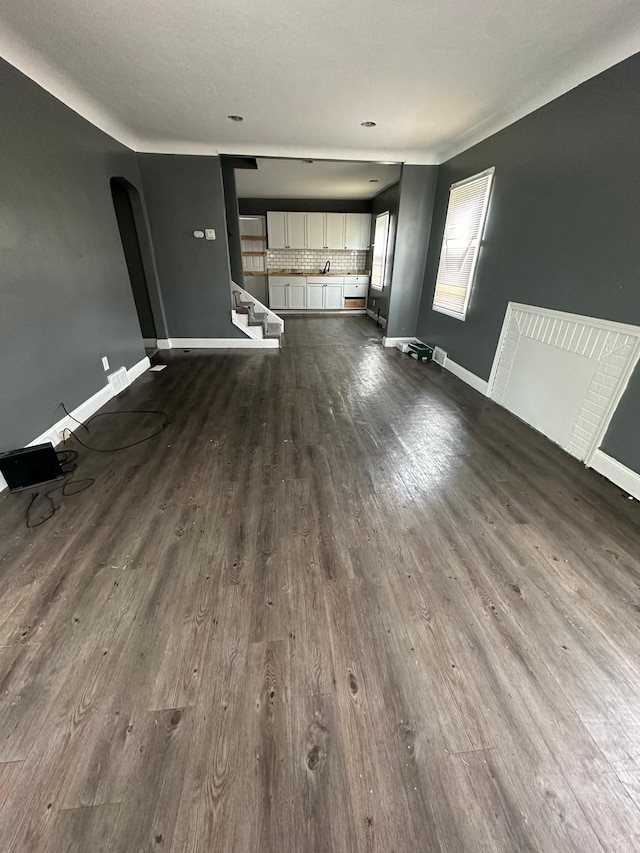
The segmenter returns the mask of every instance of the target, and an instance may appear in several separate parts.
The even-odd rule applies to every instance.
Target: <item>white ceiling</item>
[[[393,160],[420,163],[439,162],[640,49],[640,3],[636,0],[317,0],[98,0],[0,0],[0,54],[90,120],[136,150],[193,153],[231,153],[268,156]],[[245,116],[243,123],[232,123],[225,117],[231,113]],[[363,120],[377,121],[377,128],[365,129],[359,125]]]
[[[301,160],[259,158],[257,170],[239,169],[235,171],[237,196],[244,198],[370,199],[400,179],[401,166],[358,161],[330,161],[314,160],[311,164]]]

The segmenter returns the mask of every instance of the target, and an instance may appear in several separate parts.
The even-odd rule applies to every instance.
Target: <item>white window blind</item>
[[[371,276],[371,286],[378,289],[383,289],[385,281],[390,215],[388,211],[376,216],[375,224]]]
[[[440,259],[433,303],[433,309],[461,319],[465,318],[471,291],[488,208],[491,187],[495,169],[491,168],[451,186]]]

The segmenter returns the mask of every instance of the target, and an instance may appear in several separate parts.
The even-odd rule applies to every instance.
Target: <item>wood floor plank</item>
[[[155,431],[159,416],[130,414],[130,409],[162,409],[170,421],[158,437],[118,453],[87,452],[71,437],[66,446],[80,450],[78,476],[97,479],[92,489],[69,499],[58,496],[59,512],[32,531],[23,526],[29,495],[0,494],[0,844],[2,852],[170,850],[174,853],[317,851],[396,853],[529,850],[553,853],[640,850],[640,592],[640,516],[637,504],[507,412],[432,363],[422,364],[380,344],[381,332],[365,317],[290,318],[282,350],[165,352],[166,371],[146,374],[104,408],[117,415],[90,423],[89,442],[105,449]]]
[[[119,804],[106,804],[97,806],[62,810],[57,813],[47,840],[51,850],[59,850],[68,853],[85,853],[90,850],[94,853],[105,853],[109,850],[118,815],[120,808]]]

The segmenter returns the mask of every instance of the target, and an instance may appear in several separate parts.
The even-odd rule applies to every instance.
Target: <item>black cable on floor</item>
[[[54,502],[51,496],[55,491],[60,491],[63,496],[70,497],[87,489],[96,482],[94,478],[88,478],[81,480],[76,480],[70,476],[61,484],[55,486],[44,493],[43,497],[49,502],[51,509],[48,515],[35,522],[31,522],[31,509],[41,493],[37,492],[32,493],[31,499],[26,511],[26,526],[30,529],[36,528],[47,521],[56,514],[59,508]],[[64,474],[71,474],[75,471],[77,466],[78,452],[74,450],[55,451]]]
[[[159,410],[129,410],[117,412],[104,412],[95,414],[86,422],[81,422],[68,412],[63,401],[61,405],[66,415],[90,433],[89,424],[97,418],[133,414],[144,414],[159,415],[163,417],[164,421],[159,429],[139,440],[115,448],[99,448],[90,446],[80,439],[76,433],[69,429],[69,433],[85,448],[94,452],[111,453],[131,448],[141,444],[160,434],[169,425],[169,418],[166,412]],[[31,499],[26,511],[26,520],[27,528],[32,529],[39,526],[47,521],[55,515],[59,508],[55,503],[51,495],[59,490],[62,496],[70,497],[87,489],[96,482],[94,478],[79,480],[70,477],[61,484],[53,487],[42,495],[49,502],[51,509],[48,515],[35,522],[31,522],[31,511],[40,494],[39,492],[32,493]],[[72,474],[77,468],[78,451],[71,449],[56,451],[63,474]]]
[[[97,452],[103,452],[107,453],[116,452],[134,447],[143,443],[160,434],[168,425],[170,421],[167,413],[161,410],[129,410],[113,412],[100,412],[94,415],[85,422],[81,422],[74,418],[69,413],[64,403],[60,403],[66,414],[89,432],[89,424],[101,417],[110,417],[131,414],[145,414],[160,415],[164,418],[164,422],[158,430],[143,438],[119,447],[111,448],[101,448],[93,447],[82,441],[74,431],[68,430],[81,445],[87,449]]]

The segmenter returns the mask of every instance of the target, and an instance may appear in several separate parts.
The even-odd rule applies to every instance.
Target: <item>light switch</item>
[[[205,229],[205,238],[208,240],[215,240],[216,238],[216,234],[215,229]]]

